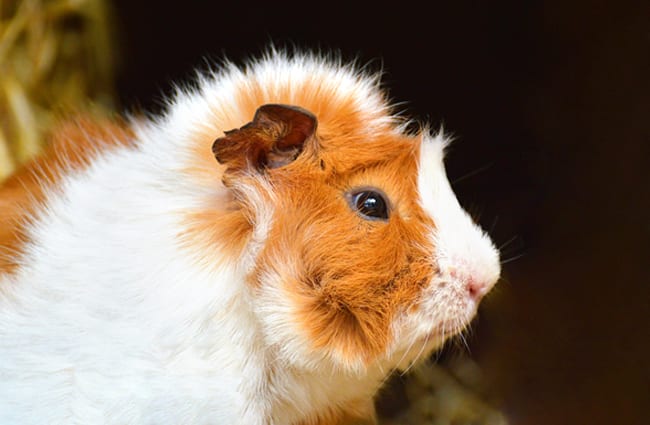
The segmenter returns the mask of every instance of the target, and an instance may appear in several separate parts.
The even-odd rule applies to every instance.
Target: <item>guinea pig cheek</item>
[[[434,267],[427,257],[407,244],[401,244],[404,232],[394,223],[384,231],[363,239],[362,243],[369,243],[361,252],[373,252],[373,256],[354,254],[354,247],[342,247],[335,252],[348,253],[344,257],[323,253],[305,264],[316,268],[306,274],[314,286],[304,292],[305,297],[299,302],[302,307],[300,311],[301,320],[311,343],[316,348],[326,350],[338,363],[358,369],[378,360],[388,357],[395,340],[400,335],[394,324],[399,321],[402,312],[412,306],[421,295],[424,287],[434,274]],[[385,247],[384,251],[376,250],[379,246]],[[373,222],[372,226],[385,226]],[[332,268],[332,264],[340,264]]]
[[[340,205],[341,211],[308,211],[313,201],[301,203],[304,207],[290,209],[309,219],[295,216],[288,222],[277,221],[266,248],[262,254],[264,269],[260,271],[260,298],[264,311],[260,311],[260,316],[265,323],[267,340],[277,347],[282,358],[309,367],[325,363],[341,369],[359,372],[375,361],[385,357],[393,343],[393,325],[401,312],[418,298],[423,286],[432,279],[433,267],[430,261],[416,260],[410,244],[405,244],[403,232],[398,223],[369,222],[362,219],[344,202],[326,202],[328,209]]]

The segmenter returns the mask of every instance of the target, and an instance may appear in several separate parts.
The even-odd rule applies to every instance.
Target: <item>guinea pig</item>
[[[489,238],[459,205],[444,171],[445,136],[421,126],[419,132],[390,105],[378,76],[319,54],[271,52],[241,68],[226,62],[218,70],[199,77],[195,88],[179,88],[161,116],[101,122],[78,119],[60,128],[44,154],[2,185],[0,200],[0,424],[179,424],[308,425],[375,423],[373,396],[390,373],[425,357],[470,323],[482,298],[500,276],[499,254]]]

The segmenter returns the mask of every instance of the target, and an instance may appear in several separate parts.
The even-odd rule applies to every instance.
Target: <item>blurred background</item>
[[[225,57],[237,63],[261,53],[270,44],[339,52],[342,57],[369,64],[370,69],[383,69],[385,85],[394,101],[403,103],[409,115],[443,127],[456,138],[447,155],[448,174],[462,204],[472,212],[502,248],[503,280],[484,302],[465,344],[452,344],[434,356],[435,364],[414,378],[396,377],[377,404],[387,423],[504,423],[528,425],[569,424],[649,424],[650,420],[650,6],[649,2],[599,1],[549,1],[431,2],[425,7],[402,1],[390,4],[279,2],[141,2],[117,0],[101,2],[98,15],[83,5],[53,27],[82,34],[71,54],[78,69],[89,69],[74,81],[91,81],[79,96],[92,100],[85,105],[104,111],[160,111],[173,82],[190,82],[196,67],[205,69]],[[9,20],[17,15],[15,4],[55,4],[47,1],[2,2],[3,25],[0,29],[0,82],[7,83],[9,75],[25,75],[7,57]],[[20,132],[5,122],[17,110],[6,88],[0,94],[0,113],[7,139]],[[41,109],[61,109],[56,96],[49,94]],[[15,160],[16,146],[6,142],[5,157]],[[450,407],[449,394],[456,394],[461,407]],[[73,8],[93,1],[57,2]],[[43,96],[42,90],[33,89],[24,98]],[[108,57],[103,73],[92,69]],[[41,34],[54,26],[45,18]],[[41,80],[54,74],[46,70]],[[475,413],[458,413],[465,408]]]

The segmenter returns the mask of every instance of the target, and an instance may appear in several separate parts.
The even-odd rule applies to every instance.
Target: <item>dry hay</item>
[[[102,0],[1,0],[0,5],[0,181],[19,166],[38,152],[43,144],[44,135],[59,117],[67,111],[80,109],[100,112],[113,109],[113,63],[109,13],[108,5]]]

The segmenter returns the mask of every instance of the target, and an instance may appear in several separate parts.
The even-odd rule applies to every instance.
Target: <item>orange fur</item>
[[[132,130],[122,121],[96,120],[81,116],[75,119],[64,122],[52,132],[49,138],[48,146],[43,154],[20,169],[0,186],[0,260],[0,273],[12,273],[16,268],[26,240],[25,229],[33,213],[37,211],[44,201],[47,190],[55,189],[61,178],[69,171],[82,169],[90,164],[92,159],[104,151],[131,144],[133,140]]]
[[[364,161],[368,168],[350,167],[350,160],[333,151],[319,155],[327,166],[323,171],[317,165],[299,161],[271,175],[272,182],[280,193],[278,197],[281,203],[273,228],[257,264],[257,275],[262,276],[267,269],[280,267],[288,252],[298,253],[300,264],[288,266],[299,270],[293,281],[287,282],[287,292],[298,306],[300,324],[311,340],[315,348],[333,350],[348,359],[361,359],[368,364],[386,350],[390,342],[390,327],[397,314],[415,303],[423,286],[429,282],[433,269],[430,253],[433,249],[426,238],[428,218],[416,203],[416,183],[397,178],[401,173],[414,176],[417,163],[417,139],[388,137],[375,139]],[[352,188],[366,186],[371,182],[381,187],[387,194],[394,206],[389,222],[363,220],[350,207],[341,194]],[[409,216],[400,211],[410,211]],[[371,167],[380,163],[382,167]],[[345,137],[339,142],[346,143]]]
[[[397,149],[386,145],[383,151],[374,153],[371,145],[368,150],[373,159],[362,157],[367,150],[358,150],[358,144],[370,138],[365,125],[371,119],[383,118],[385,114],[359,110],[352,97],[335,101],[331,100],[337,89],[320,87],[319,81],[313,80],[311,88],[296,92],[286,87],[271,95],[266,92],[266,87],[257,86],[248,82],[237,90],[239,96],[232,102],[238,106],[221,122],[211,123],[215,127],[220,128],[220,132],[216,134],[205,128],[197,127],[188,147],[191,158],[185,169],[186,176],[201,185],[210,187],[222,181],[226,167],[217,163],[211,152],[213,141],[223,135],[221,131],[240,128],[251,120],[260,106],[267,103],[280,103],[291,104],[305,109],[315,115],[318,121],[318,139],[331,141],[336,144],[322,146],[322,150],[333,150],[339,158],[357,157],[354,168],[381,162],[385,159],[381,155],[394,155]],[[212,253],[219,246],[229,258],[238,258],[249,240],[253,227],[253,213],[248,205],[232,196],[220,199],[208,199],[201,210],[186,212],[185,231],[180,237],[187,246],[192,246],[196,256],[203,264],[215,264]],[[394,132],[394,123],[377,121],[371,136]],[[348,172],[349,161],[344,161],[331,170],[333,174]],[[414,149],[415,143],[411,143],[409,149]]]
[[[230,123],[229,128],[239,128],[252,119],[257,108],[266,102],[290,102],[315,114],[319,123],[313,140],[305,142],[304,150],[295,161],[283,167],[265,170],[266,177],[274,188],[278,202],[274,223],[251,278],[253,284],[258,285],[266,272],[271,269],[287,278],[286,291],[298,307],[300,326],[316,348],[335,351],[340,356],[369,363],[386,350],[391,340],[390,327],[397,314],[415,304],[423,286],[428,283],[435,269],[430,254],[434,250],[426,236],[428,226],[434,225],[417,203],[416,181],[405,180],[404,176],[417,176],[420,137],[400,135],[395,122],[375,125],[371,134],[366,124],[373,116],[367,111],[360,111],[351,100],[332,102],[327,96],[302,98],[283,93],[271,98],[253,88],[241,93],[240,104],[249,114],[244,121]],[[239,197],[234,183],[234,196],[226,202],[212,202],[204,211],[188,212],[188,236],[206,263],[210,264],[209,254],[217,246],[224,247],[224,237],[235,251],[244,249],[253,229],[254,206]],[[351,209],[343,195],[349,189],[371,185],[383,188],[393,205],[390,223],[365,221]],[[209,134],[198,132],[193,164],[187,170],[197,180],[218,182],[223,178],[225,167],[218,167],[214,158],[207,158]],[[254,177],[238,176],[247,185],[256,185]],[[299,275],[291,275],[297,267]]]

